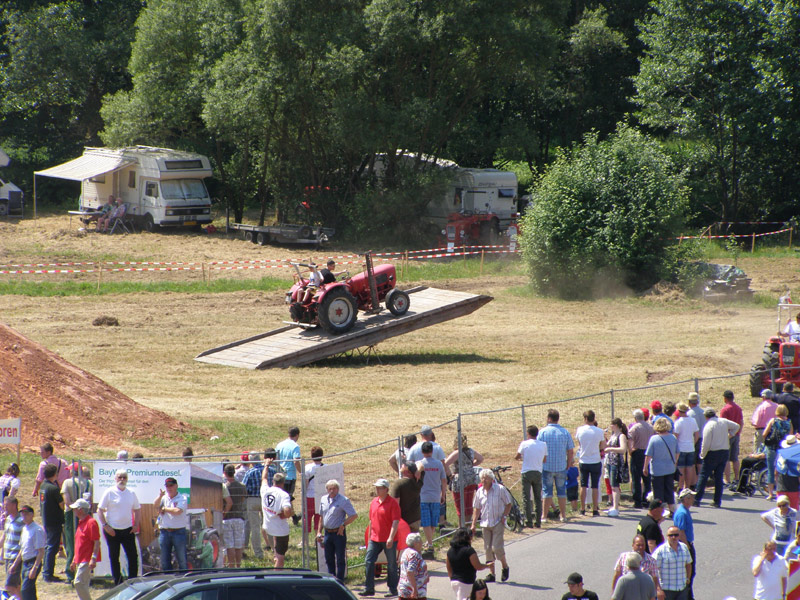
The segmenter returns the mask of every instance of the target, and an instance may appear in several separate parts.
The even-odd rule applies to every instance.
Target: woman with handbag
[[[667,419],[658,419],[653,426],[656,434],[650,438],[645,454],[645,460],[643,472],[651,475],[653,497],[669,505],[669,511],[674,512],[675,505],[674,492],[674,478],[678,458],[677,439],[670,431],[671,425]]]
[[[778,405],[776,411],[776,415],[766,426],[763,433],[764,441],[764,449],[767,466],[767,488],[768,492],[767,501],[773,500],[773,492],[775,484],[775,469],[777,458],[777,451],[780,446],[781,441],[794,433],[792,425],[788,418],[788,410],[785,405]]]
[[[628,449],[628,433],[626,425],[618,418],[611,420],[611,428],[612,434],[606,445],[606,461],[612,492],[612,507],[607,514],[613,517],[619,516],[621,491],[620,485],[629,481],[629,471],[627,455]]]

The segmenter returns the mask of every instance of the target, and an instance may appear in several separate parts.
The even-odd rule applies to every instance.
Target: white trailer
[[[203,180],[213,174],[208,158],[202,155],[178,150],[145,146],[137,146],[115,149],[86,147],[82,157],[34,174],[36,175],[81,181],[80,211],[101,208],[110,194],[121,198],[127,207],[127,214],[149,232],[159,226],[198,227],[211,222],[211,200]]]
[[[496,169],[482,169],[458,168],[453,171],[453,179],[444,197],[438,202],[431,202],[428,207],[428,215],[438,226],[444,226],[452,213],[479,214],[492,214],[497,216],[497,230],[505,230],[515,218],[517,213],[517,192],[518,184],[516,174]]]

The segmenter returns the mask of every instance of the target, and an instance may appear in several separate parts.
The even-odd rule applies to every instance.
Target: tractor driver
[[[789,341],[794,342],[800,342],[800,313],[797,313],[795,322],[789,321],[787,324],[783,332],[780,333],[781,337],[789,337]]]
[[[322,277],[322,284],[327,284],[336,282],[336,274],[334,273],[335,263],[334,259],[329,259],[326,264],[326,268],[321,269],[320,273]]]
[[[308,303],[315,293],[317,289],[323,282],[323,277],[315,264],[311,263],[309,266],[311,271],[306,285],[298,294],[298,301],[302,304]]]

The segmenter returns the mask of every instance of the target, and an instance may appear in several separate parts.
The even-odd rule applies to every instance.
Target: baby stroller
[[[752,496],[758,493],[766,497],[767,495],[767,466],[766,461],[763,455],[745,457],[741,462],[740,475],[735,491],[737,493]]]

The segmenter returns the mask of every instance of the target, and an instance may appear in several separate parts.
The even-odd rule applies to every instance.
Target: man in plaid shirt
[[[554,490],[558,498],[561,522],[565,522],[566,512],[566,477],[567,469],[573,464],[574,448],[574,443],[569,432],[558,423],[560,416],[557,409],[549,409],[547,413],[547,425],[539,432],[538,439],[547,445],[547,461],[543,464],[542,480],[544,503],[543,514],[547,516],[551,507]]]
[[[679,541],[680,529],[673,526],[668,529],[666,542],[660,545],[653,553],[653,557],[658,565],[661,585],[665,593],[665,600],[686,600],[688,592],[688,584],[691,573],[692,559],[687,546]]]
[[[633,538],[632,547],[633,551],[637,553],[641,556],[641,561],[640,570],[652,578],[657,592],[661,591],[658,566],[655,560],[646,552],[647,545],[644,535],[638,534]],[[612,583],[612,593],[615,588],[618,579],[629,572],[626,562],[628,551],[621,553],[615,566],[614,577]]]

